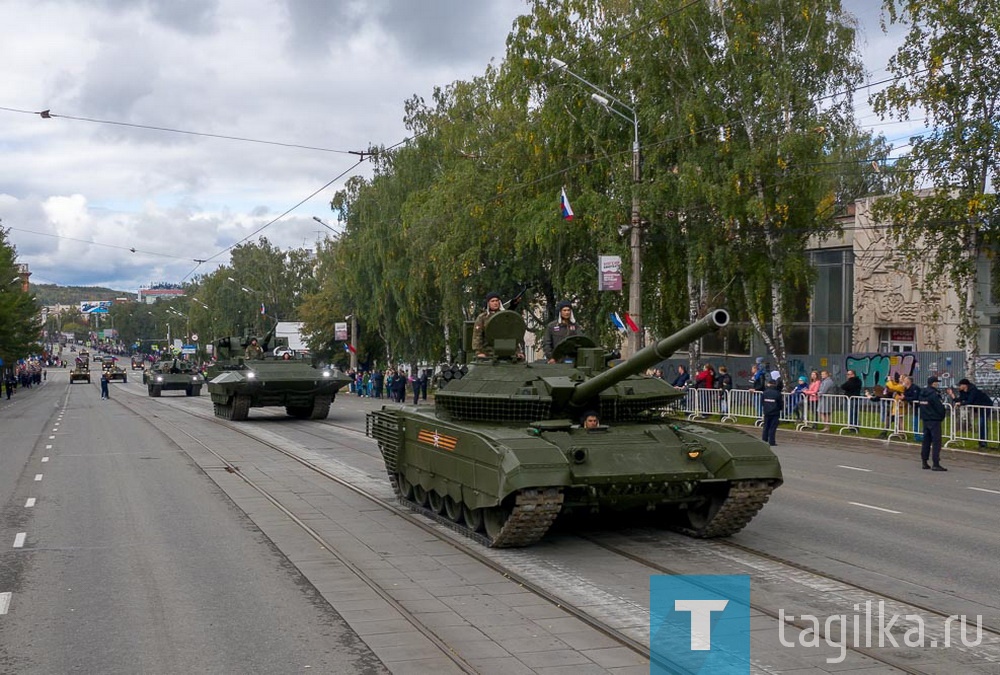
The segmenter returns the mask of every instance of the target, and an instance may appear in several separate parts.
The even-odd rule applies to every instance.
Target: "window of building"
[[[852,348],[853,300],[853,249],[844,248],[815,251],[811,252],[811,261],[816,271],[816,278],[810,305],[808,322],[803,322],[809,333],[807,349],[801,352],[789,349],[793,353],[838,354],[850,352]]]
[[[988,344],[990,354],[1000,354],[1000,315],[994,315],[990,317]]]

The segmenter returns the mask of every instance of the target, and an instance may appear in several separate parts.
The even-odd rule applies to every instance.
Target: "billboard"
[[[603,255],[599,257],[599,268],[598,291],[622,291],[621,256],[607,256]]]
[[[79,311],[84,314],[107,313],[113,304],[113,301],[81,301],[79,305]]]

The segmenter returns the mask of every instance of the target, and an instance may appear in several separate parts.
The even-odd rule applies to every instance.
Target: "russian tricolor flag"
[[[626,312],[624,316],[625,316],[625,321],[628,326],[632,331],[637,333],[640,329],[631,316]]]
[[[348,343],[344,343],[344,348],[346,352],[352,353],[356,353],[356,349],[355,349]]]
[[[616,329],[622,332],[625,332],[626,328],[625,324],[617,312],[611,312],[610,315],[611,320]]]
[[[567,196],[566,194],[565,187],[563,187],[561,193],[561,200],[560,200],[562,216],[564,220],[573,220],[574,214]]]

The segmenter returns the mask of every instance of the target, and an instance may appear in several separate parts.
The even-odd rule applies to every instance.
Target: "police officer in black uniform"
[[[922,468],[935,471],[948,471],[940,463],[940,455],[942,444],[942,422],[947,414],[938,389],[939,379],[935,376],[929,376],[927,386],[921,390],[918,401],[920,408],[920,416],[924,425],[924,433],[921,450]],[[927,463],[932,456],[933,466]]]
[[[772,377],[767,381],[767,385],[761,396],[761,405],[763,416],[762,439],[771,446],[776,446],[776,432],[780,421],[780,417],[783,406],[782,395],[777,378]]]

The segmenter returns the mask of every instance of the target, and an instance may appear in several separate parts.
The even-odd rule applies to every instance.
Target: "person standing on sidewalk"
[[[942,444],[942,423],[947,413],[938,390],[939,380],[936,376],[929,376],[926,387],[921,390],[919,400],[920,414],[924,427],[924,434],[921,449],[922,468],[935,471],[948,471],[940,463],[940,455]],[[928,459],[932,459],[933,465],[928,465]]]
[[[846,373],[846,377],[845,382],[841,385],[841,389],[848,398],[848,425],[853,431],[857,432],[859,424],[859,418],[860,398],[862,394],[863,383],[854,370],[850,369]]]

